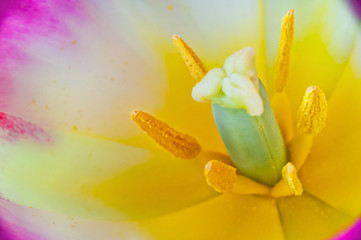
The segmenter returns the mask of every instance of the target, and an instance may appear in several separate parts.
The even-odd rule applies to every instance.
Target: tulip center
[[[177,158],[192,159],[197,158],[201,163],[205,164],[204,173],[207,183],[216,191],[222,193],[269,195],[273,197],[298,196],[303,194],[303,188],[297,172],[303,165],[312,146],[313,140],[325,126],[327,111],[327,103],[324,92],[317,86],[311,86],[307,89],[300,107],[297,113],[297,133],[294,133],[294,127],[288,96],[285,91],[287,83],[291,49],[294,31],[294,12],[291,8],[283,19],[276,66],[276,93],[272,96],[271,103],[264,86],[258,77],[255,65],[255,54],[252,48],[245,48],[231,55],[225,62],[222,68],[218,68],[208,71],[196,54],[178,35],[173,35],[172,38],[192,76],[198,82],[193,89],[192,95],[195,100],[203,102],[212,101],[213,116],[220,134],[229,154],[230,158],[221,154],[202,150],[201,146],[196,139],[173,128],[167,124],[147,113],[135,110],[132,114],[133,121],[162,147]],[[288,151],[284,148],[288,145]]]
[[[198,101],[211,101],[214,119],[223,141],[234,164],[241,174],[268,186],[272,186],[278,182],[282,177],[282,169],[287,161],[285,145],[272,110],[268,96],[263,84],[258,78],[255,63],[255,51],[251,48],[245,48],[230,56],[225,62],[223,67],[210,70],[198,84],[193,89],[193,98]]]

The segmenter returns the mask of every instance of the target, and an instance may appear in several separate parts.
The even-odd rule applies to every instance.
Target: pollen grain
[[[177,35],[172,35],[172,39],[173,39],[175,45],[181,54],[184,61],[192,77],[198,81],[202,80],[205,75],[206,75],[207,71],[204,65],[193,50],[186,44],[182,38]]]
[[[284,17],[282,22],[281,35],[280,39],[277,59],[276,66],[276,90],[281,93],[285,87],[287,83],[288,71],[289,73],[290,55],[291,49],[294,36],[294,10],[290,9]]]
[[[161,146],[175,156],[175,157],[187,159],[195,158],[199,154],[201,150],[201,146],[196,139],[188,135],[182,133],[174,129],[167,124],[157,119],[149,114],[142,111],[134,110],[131,115],[134,122],[154,140]]]

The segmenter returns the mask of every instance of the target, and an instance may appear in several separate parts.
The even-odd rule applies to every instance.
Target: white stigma
[[[210,101],[225,107],[231,108],[246,109],[249,115],[254,116],[260,116],[263,112],[263,103],[259,93],[259,81],[255,65],[255,53],[252,47],[248,47],[238,51],[226,59],[223,67],[210,70],[205,76],[193,89],[192,94],[193,98],[197,101],[205,102]]]

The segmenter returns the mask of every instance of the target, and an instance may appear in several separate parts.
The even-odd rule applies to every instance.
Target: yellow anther
[[[222,193],[229,192],[232,190],[234,185],[237,180],[236,168],[233,167],[216,160],[211,160],[206,164],[205,169],[205,176],[208,184],[212,187],[218,192]]]
[[[303,191],[303,188],[301,183],[297,175],[297,170],[295,166],[291,163],[289,162],[283,167],[282,172],[282,177],[281,181],[276,184],[272,189],[271,192],[271,196],[276,197],[294,196],[298,196],[302,195]]]
[[[327,108],[327,101],[324,93],[318,86],[312,86],[307,89],[300,107],[297,114],[297,129],[302,133],[311,135],[315,136],[318,135],[321,130],[326,126]]]
[[[297,175],[297,170],[295,166],[291,163],[289,162],[284,166],[282,170],[282,174],[283,178],[290,188],[295,196],[299,196],[302,195],[303,191],[302,183],[300,181]]]
[[[285,86],[286,86],[289,68],[290,59],[290,55],[294,34],[294,10],[290,9],[284,17],[282,22],[281,35],[280,39],[277,59],[276,66],[276,88],[278,92],[282,92]]]
[[[182,38],[177,35],[172,35],[172,38],[176,47],[177,47],[183,58],[189,70],[192,77],[198,81],[202,80],[205,75],[206,75],[207,71],[204,65],[192,49],[184,42]]]
[[[195,138],[177,131],[165,123],[144,112],[135,110],[131,115],[134,122],[161,146],[175,156],[179,158],[189,159],[194,158],[200,153],[201,149],[200,145]]]

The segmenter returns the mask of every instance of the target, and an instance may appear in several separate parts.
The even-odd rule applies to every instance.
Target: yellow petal
[[[361,170],[360,157],[361,153],[360,149],[361,129],[361,75],[360,71],[361,65],[360,61],[361,51],[361,34],[358,41],[358,46],[337,88],[329,102],[328,118],[326,123],[326,127],[314,141],[313,147],[309,156],[300,172],[300,177],[306,191],[316,196],[331,205],[352,215],[357,216],[361,213]]]
[[[170,239],[174,240],[195,239],[201,240],[234,239],[244,239],[261,240],[265,239],[274,240],[280,240],[284,239],[275,202],[269,198],[253,196],[242,196],[230,194],[223,194],[218,197],[170,215],[147,221],[141,222],[140,226],[146,229],[150,235],[159,240],[166,240]]]
[[[4,144],[0,150],[1,161],[0,166],[0,187],[2,197],[23,205],[75,216],[95,219],[116,220],[124,220],[158,216],[162,214],[170,213],[197,203],[215,195],[214,190],[207,185],[203,175],[203,165],[194,160],[187,160],[174,158],[167,153],[150,151],[113,142],[80,135],[59,133],[53,136],[53,143],[35,143],[28,140]]]
[[[286,239],[294,240],[315,239],[327,239],[352,222],[355,219],[331,207],[319,200],[306,193],[301,196],[297,197],[290,197],[280,198],[277,202],[277,204],[284,233]]]

